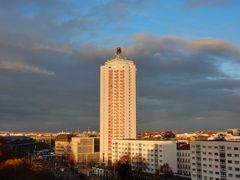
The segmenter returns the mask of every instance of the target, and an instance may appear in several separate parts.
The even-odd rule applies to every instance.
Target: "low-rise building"
[[[74,136],[71,134],[61,134],[57,136],[55,142],[55,153],[57,157],[62,157],[60,158],[66,159],[70,158],[71,154],[71,138]]]
[[[234,136],[240,136],[240,128],[235,128],[231,129],[227,129],[226,131],[228,134],[232,134]]]
[[[95,163],[99,161],[99,154],[100,146],[99,148],[100,142],[100,138],[98,137],[72,137],[72,139],[71,146],[73,159],[75,163]]]
[[[122,157],[127,156],[131,159],[130,162],[133,170],[139,170],[143,172],[155,174],[155,173],[159,172],[161,166],[167,163],[173,172],[173,173],[177,173],[177,158],[176,145],[176,141],[151,140],[113,140],[112,161],[114,163],[115,163],[121,159]]]
[[[16,158],[29,156],[29,155],[34,153],[34,151],[38,150],[43,149],[46,147],[44,143],[37,142],[33,139],[29,137],[25,136],[0,136],[0,146],[3,146],[8,147],[9,151],[10,157],[14,157]]]
[[[234,141],[190,141],[191,155],[191,179],[194,180],[235,180],[240,179],[240,142]]]

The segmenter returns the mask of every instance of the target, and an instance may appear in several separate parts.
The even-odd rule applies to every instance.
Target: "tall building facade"
[[[136,67],[133,61],[125,59],[123,55],[123,50],[120,46],[115,49],[115,58],[107,61],[101,66],[100,75],[100,140],[100,162],[107,164],[112,161],[112,143],[113,139],[136,139]]]

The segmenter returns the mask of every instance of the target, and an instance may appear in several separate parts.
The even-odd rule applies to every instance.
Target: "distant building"
[[[190,141],[191,155],[191,179],[194,180],[235,180],[240,179],[240,142],[234,141]]]
[[[72,152],[72,156],[75,163],[95,163],[99,161],[100,142],[100,138],[98,137],[72,137],[71,148]]]
[[[37,142],[31,138],[26,136],[2,136],[1,138],[0,136],[1,142],[0,140],[0,145],[8,146],[12,157],[23,157],[31,154],[36,150],[37,150],[45,148],[45,144]]]
[[[232,134],[234,136],[240,136],[240,128],[235,128],[231,129],[227,129],[226,131],[228,134]]]
[[[57,134],[53,133],[29,133],[25,135],[29,137],[30,137],[37,141],[38,142],[40,142],[48,144],[51,146],[54,146],[54,144]]]
[[[168,164],[174,173],[177,173],[177,158],[176,141],[170,141],[148,140],[113,140],[112,159],[113,163],[115,163],[120,160],[123,156],[129,156],[133,171],[134,170],[140,170],[143,172],[154,174],[158,172],[161,166],[166,163]]]
[[[101,138],[100,147],[100,161],[105,164],[112,161],[112,141],[115,139],[128,139],[126,138],[136,139],[136,67],[133,61],[126,59],[123,55],[123,50],[120,46],[115,49],[116,58],[106,61],[104,65],[101,66],[100,89],[100,140]]]
[[[55,153],[57,157],[60,157],[66,159],[70,158],[71,154],[71,138],[75,135],[69,134],[61,134],[57,136],[55,142]]]

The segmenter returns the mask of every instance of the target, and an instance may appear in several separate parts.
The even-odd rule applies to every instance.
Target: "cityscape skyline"
[[[126,57],[133,59],[138,68],[137,89],[138,95],[137,112],[138,131],[145,130],[169,130],[178,131],[211,130],[222,130],[239,126],[240,84],[240,40],[238,36],[239,1],[209,1],[198,2],[193,0],[165,2],[161,1],[150,2],[130,1],[100,1],[84,3],[78,2],[57,2],[53,3],[45,2],[14,1],[1,3],[0,14],[0,130],[15,131],[57,131],[69,129],[92,130],[99,131],[99,73],[99,66],[108,58],[112,57],[113,48],[120,44],[127,48]]]

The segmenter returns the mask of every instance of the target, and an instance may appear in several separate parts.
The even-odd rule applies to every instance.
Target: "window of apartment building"
[[[218,149],[218,146],[214,146],[214,149]]]
[[[209,155],[212,155],[212,152],[208,152]]]
[[[238,147],[234,147],[234,150],[237,151],[238,151]]]
[[[220,153],[220,157],[225,157],[225,153]]]
[[[215,159],[215,162],[218,162],[218,159]]]
[[[215,174],[219,174],[219,172],[215,172]]]
[[[238,174],[235,175],[236,178],[240,178],[240,175]]]
[[[229,162],[231,165],[232,161],[233,160],[228,160],[228,164]]]
[[[220,160],[221,163],[225,163],[225,160],[223,159]]]
[[[233,177],[233,175],[229,173],[228,175],[229,177]]]
[[[228,150],[231,150],[231,147],[227,147]]]
[[[214,153],[215,156],[218,156],[218,153]]]
[[[214,172],[210,170],[209,173],[212,174]]]
[[[208,149],[211,149],[213,147],[209,146],[208,145]]]
[[[235,171],[240,171],[240,168],[235,168]]]
[[[206,146],[202,146],[202,148],[206,148]]]
[[[239,164],[239,161],[235,161],[235,164]]]
[[[232,170],[232,167],[228,167],[228,170]]]
[[[228,157],[232,157],[232,154],[227,154]]]
[[[239,157],[239,154],[236,154],[233,156],[238,157]]]
[[[225,146],[219,146],[220,150],[225,150]]]

